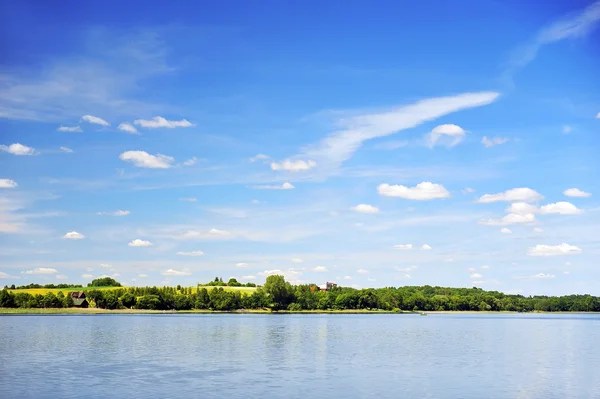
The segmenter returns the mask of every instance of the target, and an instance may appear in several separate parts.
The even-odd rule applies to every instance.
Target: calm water
[[[101,315],[0,316],[0,398],[128,398],[253,398],[600,398],[600,315],[411,315]]]

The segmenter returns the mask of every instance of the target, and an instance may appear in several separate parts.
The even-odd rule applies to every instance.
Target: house
[[[75,307],[88,308],[89,304],[87,300],[84,292],[80,291],[78,292],[71,292],[71,294],[70,295],[73,301],[73,306]]]
[[[327,291],[338,286],[336,285],[338,284],[330,282],[326,282],[325,284],[318,285],[319,290],[326,291]]]

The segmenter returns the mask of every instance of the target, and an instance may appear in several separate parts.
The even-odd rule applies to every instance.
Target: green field
[[[78,288],[43,288],[21,289],[15,289],[13,290],[9,289],[10,292],[17,293],[27,293],[33,295],[39,294],[43,295],[49,292],[56,294],[59,292],[67,293],[68,292],[78,291],[101,290],[114,290],[129,287],[80,287]],[[239,291],[243,293],[251,294],[257,289],[254,287],[220,287],[227,291]],[[209,290],[213,289],[218,287],[210,286],[204,286],[200,287]],[[196,287],[192,287],[195,291]]]

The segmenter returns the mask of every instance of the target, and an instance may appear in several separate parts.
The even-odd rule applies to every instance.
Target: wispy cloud
[[[481,141],[484,147],[488,148],[499,145],[507,143],[509,140],[508,138],[500,137],[489,138],[486,136],[484,136]]]
[[[156,32],[148,30],[138,30],[134,33],[115,29],[93,28],[84,35],[83,46],[74,56],[67,56],[43,63],[43,68],[34,68],[4,71],[4,79],[0,79],[0,118],[40,120],[61,123],[68,119],[75,120],[91,110],[97,114],[112,118],[171,111],[173,107],[134,99],[134,95],[140,95],[141,81],[150,77],[171,72],[172,68],[167,65],[167,48],[163,39]]]
[[[293,189],[296,187],[291,184],[292,183],[286,182],[280,185],[256,185],[251,187],[255,189],[274,190],[288,190]]]
[[[110,126],[110,123],[103,119],[102,118],[90,115],[83,115],[81,119],[86,122],[91,124],[95,124],[106,127]]]
[[[57,127],[57,131],[64,132],[81,132],[83,131],[80,126],[72,126],[74,127],[63,126],[61,125],[58,129]]]
[[[128,210],[116,210],[118,211],[102,212],[97,212],[98,215],[111,216],[128,216],[131,212]]]
[[[533,61],[542,47],[552,43],[567,39],[582,37],[589,33],[594,28],[600,19],[600,1],[596,1],[587,7],[576,13],[567,16],[551,24],[540,31],[527,43],[517,48],[512,55],[504,72],[503,79],[511,83],[514,75],[517,71],[523,68]]]
[[[338,120],[337,125],[341,126],[341,130],[333,132],[316,144],[306,147],[294,159],[310,159],[315,161],[322,170],[329,171],[336,169],[367,141],[375,138],[388,136],[403,130],[415,127],[421,124],[451,113],[467,109],[491,104],[499,97],[499,93],[493,92],[481,92],[477,93],[468,93],[452,96],[427,99],[408,105],[402,106],[386,112],[371,114],[364,114]]]
[[[139,134],[137,129],[132,124],[125,122],[118,124],[118,130],[123,131],[127,133],[134,134]]]
[[[134,124],[144,128],[168,128],[170,129],[180,127],[191,127],[195,126],[194,124],[185,119],[179,120],[167,120],[165,117],[157,116],[149,120],[138,119],[133,122]]]

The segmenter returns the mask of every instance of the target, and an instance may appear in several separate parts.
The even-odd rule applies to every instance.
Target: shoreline
[[[198,309],[194,310],[156,310],[134,309],[117,309],[113,310],[96,308],[0,308],[0,315],[52,314],[59,315],[82,314],[94,315],[99,314],[271,314],[275,315],[280,314],[416,314],[421,312],[405,311],[398,312],[379,310],[313,310],[291,311],[287,310],[277,311],[273,311],[266,309],[243,309],[228,311],[202,310]]]
[[[95,308],[0,308],[0,316],[5,315],[103,315],[110,314],[117,315],[155,314],[153,315],[194,314],[265,314],[279,315],[288,314],[394,314],[398,315],[403,314],[422,314],[429,315],[462,314],[484,315],[495,314],[600,314],[600,312],[546,312],[538,311],[526,312],[504,311],[401,311],[367,310],[360,309],[352,310],[311,310],[291,311],[287,310],[277,311],[272,311],[268,309],[243,309],[228,311],[198,310],[184,310],[180,311],[170,310],[119,309],[114,310]]]

